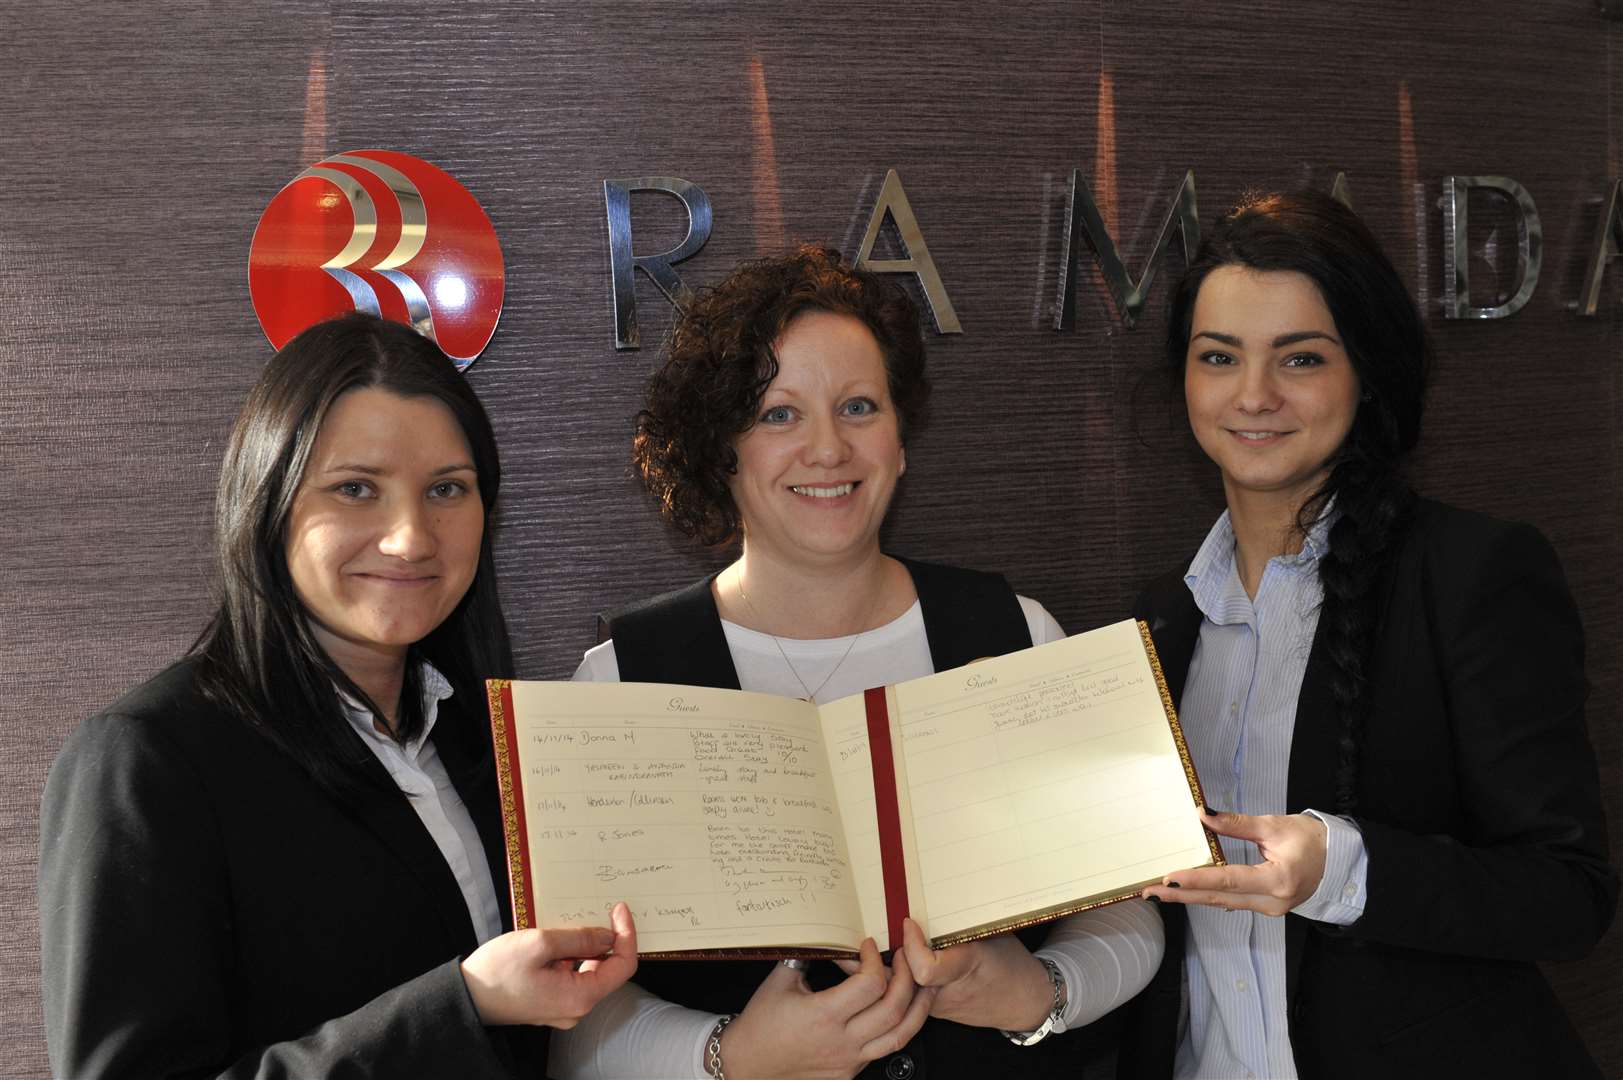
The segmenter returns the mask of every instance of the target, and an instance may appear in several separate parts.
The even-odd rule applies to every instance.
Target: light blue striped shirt
[[[1322,591],[1317,570],[1326,546],[1331,516],[1322,516],[1299,553],[1269,560],[1253,601],[1239,579],[1231,521],[1226,511],[1212,528],[1184,578],[1203,617],[1181,704],[1181,722],[1210,807],[1258,816],[1286,813],[1287,775],[1298,697],[1317,623]],[[1186,963],[1188,1013],[1177,1056],[1177,1077],[1295,1079],[1285,997],[1285,919],[1243,911],[1232,912],[1192,905],[1187,908],[1190,935]],[[1367,858],[1357,826],[1349,820],[1309,810],[1328,828],[1327,866],[1318,890],[1294,913],[1338,925],[1353,923],[1363,912]],[[1253,842],[1222,838],[1223,853],[1232,864],[1259,862]]]

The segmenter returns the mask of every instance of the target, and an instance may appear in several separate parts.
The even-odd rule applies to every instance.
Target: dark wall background
[[[326,153],[376,146],[421,155],[451,172],[483,202],[504,245],[509,283],[502,325],[470,377],[496,419],[507,465],[499,562],[524,675],[565,677],[593,638],[593,613],[697,576],[713,559],[668,535],[625,471],[630,420],[655,351],[614,352],[601,180],[662,173],[702,184],[715,203],[714,239],[681,270],[694,285],[716,281],[735,260],[803,238],[854,249],[886,168],[898,169],[966,332],[931,340],[935,418],[916,438],[888,542],[911,555],[1000,569],[1075,630],[1121,617],[1140,582],[1190,551],[1220,508],[1218,489],[1151,385],[1170,260],[1139,328],[1123,330],[1087,264],[1073,332],[1051,330],[1067,178],[1084,169],[1136,273],[1182,171],[1194,168],[1204,222],[1252,187],[1329,185],[1338,170],[1426,307],[1440,356],[1419,475],[1430,494],[1540,525],[1560,551],[1590,633],[1591,732],[1601,756],[1612,821],[1623,832],[1623,652],[1619,646],[1620,285],[1609,282],[1598,319],[1571,314],[1601,195],[1618,172],[1621,24],[1604,21],[1593,1],[1350,4],[1033,2],[1023,4],[471,3],[420,9],[370,0],[186,0],[162,5],[8,5],[0,24],[0,485],[0,1058],[11,1076],[44,1076],[34,888],[39,790],[52,757],[74,724],[180,654],[206,618],[208,513],[219,451],[241,398],[270,352],[249,307],[245,261],[256,218],[279,186]],[[1482,172],[1513,176],[1533,193],[1545,223],[1546,271],[1530,306],[1507,321],[1464,323],[1441,320],[1441,178]],[[1623,935],[1615,929],[1593,957],[1549,972],[1609,1075],[1623,1075]],[[1473,205],[1479,304],[1513,268],[1513,228],[1486,202]],[[685,224],[674,200],[641,195],[633,205],[640,252],[671,247]],[[670,310],[645,280],[638,284],[645,340],[656,341]]]

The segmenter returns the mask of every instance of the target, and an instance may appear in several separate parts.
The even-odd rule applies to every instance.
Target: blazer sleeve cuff
[[[501,1028],[487,1029],[480,1020],[463,977],[460,957],[450,959],[385,993],[350,1014],[322,1024],[304,1038],[270,1049],[294,1075],[324,1075],[341,1061],[364,1061],[369,1075],[455,1075],[467,1077],[511,1077],[514,1062]]]

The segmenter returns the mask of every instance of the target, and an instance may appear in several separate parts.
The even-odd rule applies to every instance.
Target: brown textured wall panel
[[[1615,827],[1623,831],[1623,651],[1619,647],[1620,296],[1614,282],[1596,320],[1570,315],[1601,192],[1619,169],[1613,56],[1623,39],[1590,0],[1475,5],[1035,2],[1016,6],[696,3],[488,3],[413,9],[380,2],[14,5],[7,11],[0,104],[0,623],[0,903],[0,1056],[13,1076],[44,1076],[34,879],[38,792],[55,750],[76,722],[183,651],[208,611],[207,515],[220,446],[244,391],[269,353],[247,300],[248,236],[269,197],[304,166],[332,151],[378,146],[421,155],[451,172],[481,200],[504,243],[509,283],[502,325],[470,376],[495,417],[508,473],[498,561],[524,675],[565,676],[592,640],[594,613],[690,579],[716,561],[663,529],[625,471],[630,420],[655,351],[614,352],[601,180],[674,174],[704,186],[715,205],[714,238],[681,272],[695,285],[717,280],[735,260],[802,238],[854,249],[885,170],[898,169],[966,332],[932,339],[933,420],[916,438],[887,539],[900,552],[1000,569],[1075,630],[1120,617],[1140,582],[1191,549],[1220,507],[1215,484],[1164,407],[1154,370],[1169,261],[1141,326],[1123,331],[1088,268],[1072,332],[1051,330],[1068,174],[1085,169],[1136,273],[1183,169],[1194,168],[1204,221],[1252,187],[1325,185],[1345,169],[1357,204],[1425,302],[1440,360],[1419,474],[1430,494],[1540,525],[1560,550],[1589,629],[1593,728]],[[1447,174],[1510,174],[1532,191],[1546,226],[1545,275],[1529,307],[1501,323],[1442,321],[1440,180]],[[1592,958],[1550,972],[1608,1075],[1623,1075],[1623,936],[1615,930]],[[676,203],[652,196],[633,199],[639,251],[669,247],[682,231]],[[644,341],[656,342],[670,311],[651,285],[638,282]],[[1478,258],[1471,271],[1489,283],[1496,266]]]

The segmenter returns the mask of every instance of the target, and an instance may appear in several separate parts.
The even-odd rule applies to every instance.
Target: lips
[[[425,586],[439,581],[439,575],[427,574],[405,574],[382,572],[357,572],[351,576],[387,587],[396,587],[405,588]]]
[[[1262,443],[1279,439],[1291,433],[1287,431],[1259,430],[1245,430],[1229,429],[1229,433],[1244,442]]]
[[[857,484],[853,482],[844,482],[839,484],[827,485],[791,485],[789,489],[799,496],[821,499],[828,499],[837,498],[851,494]]]

